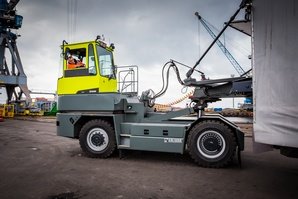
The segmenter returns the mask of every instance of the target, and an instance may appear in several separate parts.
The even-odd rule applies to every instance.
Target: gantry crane
[[[16,10],[15,8],[19,1],[20,0],[10,0],[9,2],[6,0],[0,0],[0,61],[0,86],[6,88],[7,94],[7,102],[9,103],[14,96],[16,101],[20,101],[23,94],[26,96],[26,101],[29,102],[31,101],[30,93],[27,84],[27,78],[24,72],[17,46],[16,41],[18,35],[10,31],[12,30],[21,28],[22,22],[23,17],[16,14]],[[6,59],[6,55],[9,55],[11,56],[11,63],[8,63],[8,60]],[[15,90],[18,86],[19,92]],[[9,53],[6,54],[6,50],[7,48]]]
[[[223,43],[218,39],[217,38],[216,43],[228,59],[235,69],[240,76],[244,74],[245,74],[245,72],[238,62],[236,60],[232,55],[227,49]],[[210,35],[214,40],[216,37],[216,36],[209,26],[208,27],[208,23],[202,16],[201,17],[197,11],[195,14],[198,18],[198,19]]]

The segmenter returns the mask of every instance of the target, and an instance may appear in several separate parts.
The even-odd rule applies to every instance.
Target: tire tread
[[[114,129],[110,123],[104,120],[99,119],[95,119],[87,122],[82,128],[80,132],[79,141],[81,147],[83,151],[88,157],[93,158],[106,158],[112,155],[116,147],[116,145]],[[102,128],[106,131],[109,136],[109,143],[106,149],[101,153],[95,153],[87,146],[86,139],[86,135],[90,129],[91,128],[96,126],[98,126]]]
[[[235,156],[236,146],[236,139],[234,134],[230,128],[225,124],[222,122],[215,120],[205,120],[201,122],[196,124],[190,131],[187,141],[187,145],[189,149],[189,153],[192,159],[200,166],[210,168],[220,168],[228,166],[233,160],[234,156]],[[196,144],[197,140],[195,139],[196,135],[204,129],[216,129],[221,131],[225,133],[230,140],[228,142],[226,139],[226,145],[230,145],[227,147],[229,147],[228,156],[224,158],[217,162],[209,162],[206,160],[201,158],[198,154],[199,153],[196,148]]]

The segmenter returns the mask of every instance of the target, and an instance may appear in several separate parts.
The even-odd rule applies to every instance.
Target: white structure
[[[253,81],[254,109],[255,113],[254,118],[254,137],[256,142],[278,146],[298,148],[298,52],[298,3],[293,0],[253,0],[252,9],[252,25],[253,67]]]

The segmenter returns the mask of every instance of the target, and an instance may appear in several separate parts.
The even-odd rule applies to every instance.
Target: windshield
[[[100,73],[103,77],[104,76],[111,78],[115,78],[114,71],[113,60],[112,56],[112,52],[109,51],[105,49],[98,45],[97,46],[98,59],[99,61]]]

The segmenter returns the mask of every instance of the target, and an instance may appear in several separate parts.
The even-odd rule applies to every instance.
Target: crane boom
[[[244,74],[245,72],[238,62],[235,59],[227,49],[222,42],[218,39],[217,38],[216,43],[228,59],[235,69],[240,76]],[[195,13],[195,14],[198,18],[198,19],[205,28],[207,31],[211,36],[214,40],[216,37],[216,35],[214,33],[207,24],[207,21],[203,18],[200,16],[198,12]]]

